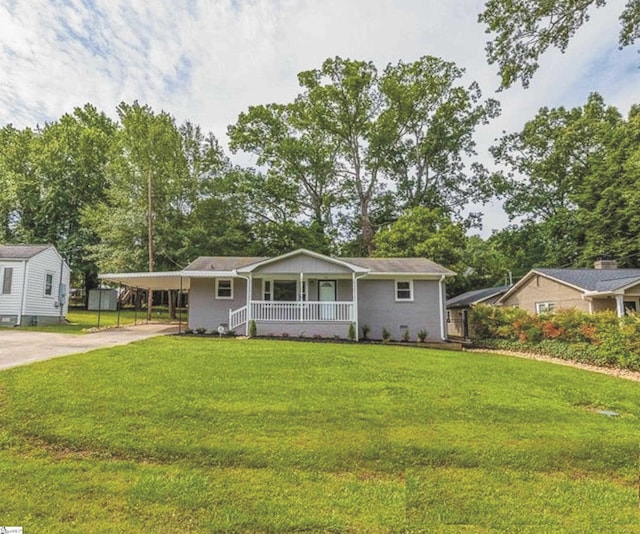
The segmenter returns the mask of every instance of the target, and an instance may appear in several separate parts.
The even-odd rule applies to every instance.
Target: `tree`
[[[476,84],[464,89],[456,84],[464,71],[437,58],[425,57],[411,64],[389,65],[381,74],[371,62],[347,60],[338,57],[325,60],[321,68],[299,73],[298,78],[303,91],[292,104],[253,107],[229,129],[233,147],[251,151],[259,156],[258,164],[267,165],[271,179],[278,180],[295,195],[303,191],[313,213],[313,220],[325,235],[335,213],[345,224],[341,228],[343,237],[351,237],[351,231],[358,231],[359,253],[372,254],[377,217],[385,224],[394,219],[403,208],[427,204],[431,207],[442,207],[458,214],[466,201],[479,199],[486,190],[487,178],[480,166],[474,167],[474,180],[469,179],[464,172],[461,156],[473,154],[472,133],[475,126],[498,114],[497,101],[479,102],[480,94]],[[391,190],[396,197],[389,203]],[[395,204],[395,214],[388,211]]]
[[[494,34],[494,39],[488,43],[486,48],[489,64],[498,63],[503,88],[510,87],[518,78],[524,87],[528,86],[531,78],[538,68],[538,58],[550,47],[555,47],[564,52],[576,31],[588,20],[593,9],[605,5],[608,0],[488,0],[485,5],[485,9],[479,16],[479,21],[485,23],[487,27],[486,32]],[[621,26],[619,41],[621,47],[633,44],[640,36],[640,0],[627,0],[626,5],[620,16]]]
[[[498,188],[499,194],[505,200],[504,207],[511,220],[520,219],[523,225],[531,227],[523,235],[535,236],[545,241],[544,255],[535,259],[538,266],[572,265],[579,261],[584,243],[584,225],[578,224],[579,197],[588,177],[593,175],[594,164],[603,158],[606,151],[603,141],[621,122],[621,116],[615,108],[606,106],[600,94],[592,94],[584,106],[568,110],[562,107],[553,109],[541,108],[535,118],[527,122],[521,132],[505,135],[491,150],[496,162],[507,169]],[[504,236],[514,237],[513,228]]]
[[[445,212],[438,208],[432,209],[420,206],[407,211],[395,222],[377,233],[375,239],[376,251],[375,255],[381,257],[425,257],[456,272],[456,277],[447,281],[447,290],[450,295],[458,294],[464,291],[486,287],[503,282],[508,273],[507,260],[493,244],[483,240],[478,236],[466,237],[464,225],[451,219]]]

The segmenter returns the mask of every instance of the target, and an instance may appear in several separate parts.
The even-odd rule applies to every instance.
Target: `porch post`
[[[357,280],[356,273],[352,271],[352,319],[355,325],[355,341],[359,341],[359,336],[358,313],[358,299]]]
[[[299,275],[300,277],[299,299],[300,302],[299,307],[299,321],[302,322],[303,320],[303,291],[304,277],[304,273],[301,271]],[[308,292],[308,287],[307,290]]]
[[[246,332],[245,334],[248,338],[249,334],[249,324],[252,319],[252,286],[253,286],[252,279],[252,273],[249,273],[247,280],[246,278],[247,288],[246,294],[247,296],[247,302],[246,307],[247,305],[246,322],[245,328]]]
[[[618,294],[615,296],[616,300],[617,316],[619,317],[623,317],[625,313],[624,306],[624,295],[622,294]]]

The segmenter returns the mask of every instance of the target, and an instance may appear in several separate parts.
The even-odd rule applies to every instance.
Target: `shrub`
[[[418,332],[417,336],[419,341],[421,342],[425,342],[425,341],[428,336],[428,334],[427,330],[423,329],[422,329]]]
[[[257,337],[257,326],[256,321],[252,319],[249,323],[249,332],[248,334],[250,338],[254,338]]]
[[[389,342],[391,335],[390,331],[385,327],[384,326],[381,333],[381,337],[384,343]]]
[[[402,341],[405,342],[409,342],[410,340],[410,335],[408,327],[407,329],[404,329],[402,336]]]
[[[355,341],[356,335],[355,327],[353,323],[350,323],[348,328],[348,332],[347,335],[349,340],[351,341]]]
[[[365,324],[361,326],[362,336],[362,340],[366,340],[365,341],[368,339],[368,335],[371,329],[370,328],[368,325]]]
[[[195,330],[196,333],[200,335],[204,335],[207,331],[208,330],[204,327],[197,327]]]

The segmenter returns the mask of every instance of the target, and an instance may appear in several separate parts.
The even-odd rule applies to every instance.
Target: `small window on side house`
[[[395,281],[395,297],[396,301],[413,301],[413,281]]]
[[[233,288],[232,279],[220,279],[216,278],[216,299],[233,299]]]
[[[47,296],[52,296],[53,286],[53,274],[51,273],[46,273],[45,276],[45,282],[44,295]]]
[[[537,302],[536,305],[536,313],[541,314],[539,313],[544,313],[553,311],[555,307],[555,303],[551,302]]]
[[[13,267],[4,267],[3,277],[2,294],[11,294],[12,289]]]

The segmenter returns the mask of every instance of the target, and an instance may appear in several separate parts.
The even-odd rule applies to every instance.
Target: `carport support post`
[[[122,292],[122,284],[119,284],[119,289],[118,294],[116,298],[117,316],[117,328],[121,327],[120,326],[120,312],[121,308],[119,299]]]
[[[181,311],[181,305],[180,307],[182,297],[183,285],[182,276],[180,276],[180,288],[178,296],[176,305],[178,306],[178,334],[181,334],[181,324],[182,320]]]
[[[139,298],[138,291],[138,287],[135,287],[134,306],[134,325],[137,325],[137,312],[138,296]]]
[[[101,312],[102,288],[101,290],[100,286],[98,289],[99,293],[98,300],[98,311],[97,326],[98,330],[100,328]]]

